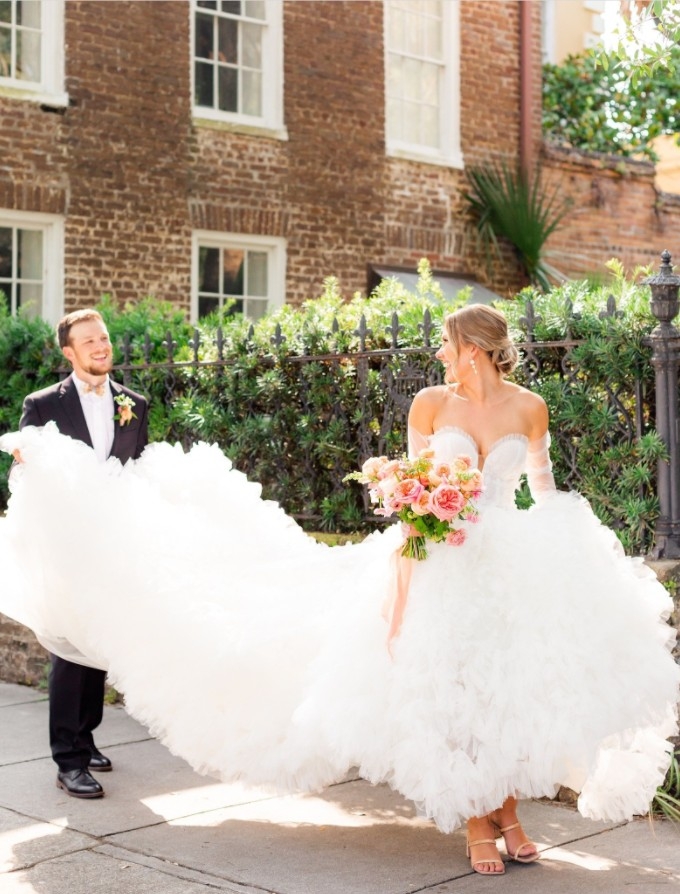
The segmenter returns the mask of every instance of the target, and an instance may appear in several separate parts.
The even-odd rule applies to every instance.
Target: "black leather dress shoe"
[[[112,770],[112,763],[110,759],[97,750],[96,749],[92,751],[87,770],[101,772],[107,772]]]
[[[59,771],[57,775],[57,779],[56,783],[57,787],[63,789],[68,795],[78,798],[99,798],[104,795],[104,791],[102,787],[91,775],[86,769],[76,769],[68,771]]]

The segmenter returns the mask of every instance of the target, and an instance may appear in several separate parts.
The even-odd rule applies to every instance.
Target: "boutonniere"
[[[123,426],[130,423],[132,419],[137,417],[133,410],[135,403],[131,397],[123,394],[120,394],[114,397],[114,401],[118,407],[118,412],[113,419],[118,421],[120,426]]]

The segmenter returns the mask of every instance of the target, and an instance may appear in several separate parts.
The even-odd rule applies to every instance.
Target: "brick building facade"
[[[458,125],[453,155],[446,164],[386,146],[386,17],[401,5],[390,0],[303,0],[230,2],[49,0],[50,16],[61,7],[61,20],[47,25],[61,36],[48,61],[57,71],[49,88],[34,84],[7,50],[0,80],[0,233],[5,233],[5,256],[0,258],[0,286],[6,290],[18,279],[17,305],[39,292],[38,258],[27,272],[9,268],[7,241],[36,225],[55,224],[45,237],[43,316],[54,319],[64,309],[93,303],[105,292],[122,302],[152,294],[198,313],[198,256],[202,248],[246,245],[258,263],[269,250],[270,307],[282,301],[298,302],[318,294],[324,276],[337,275],[344,295],[367,289],[367,265],[413,268],[426,255],[435,269],[484,277],[461,199],[465,164],[499,157],[517,160],[520,140],[520,3],[448,1],[441,5],[451,20],[444,33],[443,57],[457,82],[442,112],[442,127]],[[198,70],[226,72],[229,53],[221,51],[224,21],[248,29],[273,11],[279,28],[281,105],[278,123],[261,125],[255,116],[203,112],[196,105]],[[540,4],[532,4],[533,90],[531,126],[536,145],[540,139]],[[27,35],[20,2],[12,0],[14,20],[0,24],[0,58],[3,32],[19,46]],[[198,49],[200,16],[217,18],[215,54]],[[501,292],[517,286],[517,270],[511,259],[496,271],[494,287]],[[244,30],[239,35],[242,56],[249,50]],[[55,40],[43,21],[42,43]],[[276,53],[265,48],[263,65]],[[14,268],[21,250],[14,242]],[[265,306],[253,300],[254,315]]]

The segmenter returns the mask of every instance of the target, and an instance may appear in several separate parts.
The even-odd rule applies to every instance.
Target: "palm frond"
[[[529,179],[519,170],[502,163],[498,165],[487,165],[468,169],[467,174],[471,189],[463,195],[477,220],[477,230],[489,260],[499,251],[499,237],[508,240],[513,246],[529,280],[545,290],[550,289],[550,279],[566,279],[546,261],[544,249],[548,238],[559,226],[570,207],[570,201],[562,197],[557,188],[543,190],[539,168]]]

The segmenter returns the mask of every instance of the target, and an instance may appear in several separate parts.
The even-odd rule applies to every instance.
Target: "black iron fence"
[[[400,323],[396,313],[386,328],[388,347],[369,350],[369,332],[363,317],[356,331],[356,351],[307,355],[286,349],[285,340],[278,327],[272,339],[271,353],[254,356],[248,370],[233,371],[220,329],[206,346],[197,331],[184,359],[176,360],[177,348],[169,335],[160,361],[148,340],[139,359],[133,361],[130,343],[123,344],[123,359],[116,367],[117,378],[165,405],[167,425],[160,435],[188,447],[197,440],[217,440],[242,470],[263,482],[266,495],[278,500],[297,518],[334,527],[334,515],[343,515],[344,523],[376,521],[365,502],[356,510],[348,509],[347,487],[341,480],[368,455],[401,453],[406,447],[408,409],[415,393],[426,385],[441,383],[442,369],[434,357],[439,333],[427,311],[420,326],[423,344],[416,348],[400,344]],[[655,426],[668,452],[658,463],[655,487],[660,512],[654,533],[654,555],[661,557],[680,557],[680,501],[678,459],[678,411],[677,388],[680,334],[671,322],[677,314],[680,279],[673,274],[669,254],[664,251],[660,273],[649,279],[652,309],[659,323],[647,340],[653,366],[594,384],[584,367],[579,353],[584,340],[572,337],[568,322],[566,336],[554,341],[537,340],[534,305],[527,301],[521,321],[524,337],[519,346],[522,360],[515,374],[516,381],[541,391],[549,380],[562,390],[583,394],[590,406],[597,405],[606,424],[600,443],[607,449],[634,442]],[[581,449],[584,434],[577,421],[559,418],[553,429],[553,453],[562,487],[582,490],[586,473]],[[599,316],[615,318],[618,313],[613,297]],[[222,425],[212,425],[205,419],[222,412]],[[624,527],[626,519],[606,517],[614,527]],[[566,307],[567,321],[574,310]],[[288,412],[279,412],[285,400]]]

